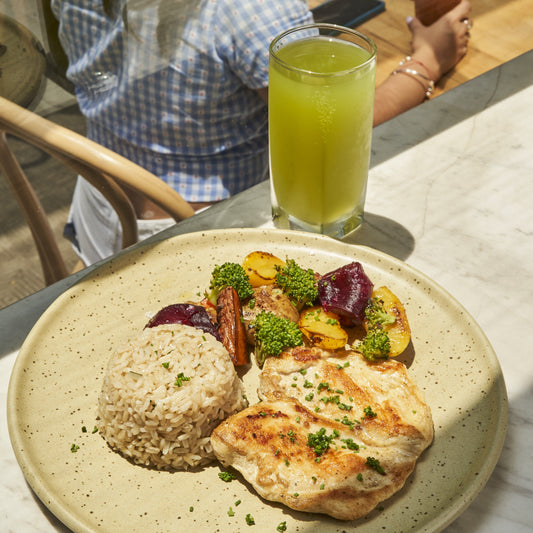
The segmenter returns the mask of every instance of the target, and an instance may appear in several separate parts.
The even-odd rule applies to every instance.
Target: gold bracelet
[[[408,75],[412,77],[421,83],[425,91],[425,97],[429,99],[434,89],[435,84],[434,81],[429,78],[421,73],[413,69],[409,68],[398,68],[392,72],[392,75],[396,75],[399,73],[403,73]]]

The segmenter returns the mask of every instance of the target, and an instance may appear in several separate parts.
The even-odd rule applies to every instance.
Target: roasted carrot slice
[[[220,292],[217,299],[217,319],[219,327],[219,333],[222,339],[222,343],[229,353],[234,365],[237,366],[245,365],[249,362],[245,327],[242,318],[241,306],[239,296],[233,287],[227,287]]]

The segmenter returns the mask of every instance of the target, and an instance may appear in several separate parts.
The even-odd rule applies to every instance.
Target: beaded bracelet
[[[422,84],[425,91],[425,97],[429,99],[434,89],[434,82],[427,77],[413,69],[405,68],[403,69],[397,69],[391,74],[395,75],[399,73],[403,73],[411,76]],[[427,82],[427,86],[419,79],[421,78]]]
[[[424,69],[428,75],[430,74],[430,70],[428,69],[426,65],[419,60],[415,59],[410,56],[406,56],[403,60],[400,61],[398,67],[402,66],[407,63],[415,63],[419,65],[424,68]]]
[[[408,55],[404,60],[400,61],[398,67],[392,73],[393,76],[399,73],[403,73],[408,75],[419,81],[423,87],[425,91],[425,97],[429,99],[435,87],[435,82],[428,77],[414,69],[408,68],[398,68],[407,63],[417,63],[420,65],[429,73],[429,71],[422,62],[413,59]]]

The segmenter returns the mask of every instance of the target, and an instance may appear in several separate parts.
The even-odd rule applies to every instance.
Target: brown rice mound
[[[211,335],[192,327],[176,324],[169,324],[146,329],[136,338],[121,346],[110,358],[99,399],[98,412],[98,429],[111,447],[136,463],[161,469],[185,469],[210,462],[214,457],[210,441],[211,431],[226,417],[246,407],[242,384],[223,345]]]

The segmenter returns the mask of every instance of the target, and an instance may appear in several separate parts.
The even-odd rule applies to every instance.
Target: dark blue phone
[[[359,25],[385,10],[385,3],[381,0],[329,0],[311,9],[315,22],[329,23],[349,27],[354,27]]]

